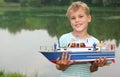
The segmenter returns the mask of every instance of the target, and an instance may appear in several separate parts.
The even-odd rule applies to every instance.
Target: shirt
[[[62,71],[61,76],[62,77],[91,77],[90,67],[90,63],[86,62],[86,63],[75,64],[70,66],[64,71]],[[75,42],[80,42],[85,43],[86,46],[93,46],[93,44],[99,42],[98,39],[94,38],[96,37],[90,36],[89,38],[83,39],[79,39],[79,38],[72,35],[72,32],[64,34],[60,37],[59,41],[60,45],[60,47],[64,46],[68,46],[69,42],[70,44],[71,39],[74,39]]]

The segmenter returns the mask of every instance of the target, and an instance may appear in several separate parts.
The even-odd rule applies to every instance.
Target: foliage
[[[26,77],[26,76],[19,73],[13,72],[15,73],[5,73],[4,71],[0,71],[0,77]]]
[[[0,71],[0,77],[3,77],[4,76],[4,72],[2,71]]]
[[[21,0],[3,0],[6,2],[19,2]]]
[[[117,6],[115,7],[120,6],[120,0],[103,0],[103,6],[112,6],[114,7]]]
[[[7,8],[19,8],[19,4],[17,3],[12,3],[0,2],[0,8],[6,7]]]
[[[11,2],[20,3],[21,7],[25,7],[25,6],[29,7],[27,6],[31,7],[35,7],[48,6],[53,5],[51,6],[56,5],[63,6],[64,5],[68,5],[73,2],[76,1],[80,1],[78,0],[4,0],[4,2]],[[84,2],[91,6],[110,6],[115,7],[120,6],[120,0],[79,0]],[[0,1],[1,2],[3,2],[3,0]]]

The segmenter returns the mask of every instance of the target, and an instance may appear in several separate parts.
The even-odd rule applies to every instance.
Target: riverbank
[[[0,71],[0,77],[26,77],[26,76],[21,74],[17,72],[10,72],[8,73],[7,71],[7,73],[3,71]]]

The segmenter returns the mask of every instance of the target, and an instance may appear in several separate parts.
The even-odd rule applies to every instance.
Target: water
[[[51,37],[48,35],[46,30],[38,30],[32,31],[22,30],[21,33],[19,33],[15,35],[9,33],[7,29],[5,30],[0,29],[0,38],[1,36],[0,41],[1,43],[0,44],[1,48],[0,46],[0,69],[2,69],[8,72],[10,71],[13,72],[18,72],[29,75],[29,74],[34,74],[38,73],[40,75],[50,75],[54,76],[54,73],[50,70],[54,70],[55,72],[56,68],[55,70],[55,65],[52,64],[42,56],[39,52],[40,45],[48,45],[48,46],[53,44],[53,43],[57,41],[57,38],[55,37]],[[33,75],[30,75],[31,76]]]

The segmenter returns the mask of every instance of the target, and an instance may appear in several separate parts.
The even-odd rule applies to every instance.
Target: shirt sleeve
[[[66,47],[67,45],[67,41],[64,35],[62,36],[61,36],[59,40],[60,46],[61,47]]]

